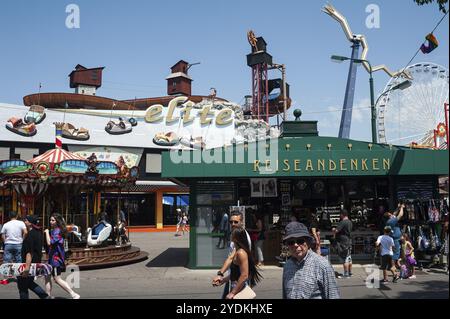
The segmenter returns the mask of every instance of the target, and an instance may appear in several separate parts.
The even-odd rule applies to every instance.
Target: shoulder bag
[[[253,299],[256,297],[256,293],[253,290],[249,285],[246,285],[239,293],[235,295],[233,299]]]

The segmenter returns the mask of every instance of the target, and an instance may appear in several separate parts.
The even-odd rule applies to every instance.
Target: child
[[[408,278],[410,279],[414,279],[416,278],[415,273],[415,267],[414,267],[417,263],[415,259],[414,252],[414,248],[411,243],[410,240],[409,236],[407,234],[403,234],[401,238],[402,246],[402,250],[404,254],[404,261],[410,275]]]
[[[381,253],[380,253],[382,261],[381,264],[381,268],[383,271],[383,278],[382,283],[388,283],[387,276],[387,270],[390,270],[393,275],[393,282],[396,283],[400,277],[396,272],[396,269],[392,259],[393,253],[393,247],[395,247],[394,241],[390,235],[392,231],[391,227],[387,226],[384,229],[384,235],[378,237],[376,243],[376,247],[379,248],[381,247]]]
[[[401,264],[400,271],[400,278],[403,279],[408,279],[409,277],[409,272],[407,266],[405,264]]]

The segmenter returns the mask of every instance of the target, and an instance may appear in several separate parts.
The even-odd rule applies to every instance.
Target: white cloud
[[[352,121],[355,122],[359,123],[364,122],[368,119],[370,120],[370,99],[366,98],[361,100],[359,100],[356,104],[355,102],[353,108]]]

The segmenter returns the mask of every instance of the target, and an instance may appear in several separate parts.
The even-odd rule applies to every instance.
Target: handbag
[[[239,293],[235,295],[233,299],[253,299],[256,297],[256,293],[253,290],[249,285],[246,285]]]
[[[419,227],[420,237],[421,237],[420,246],[421,250],[427,250],[430,246],[430,242],[429,240],[423,232],[421,227]]]

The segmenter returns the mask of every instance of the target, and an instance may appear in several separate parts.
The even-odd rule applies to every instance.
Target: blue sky
[[[305,114],[303,119],[319,120],[320,135],[337,136],[341,112],[313,113],[319,111],[328,111],[342,108],[348,69],[348,63],[337,64],[330,61],[331,54],[350,55],[350,47],[338,23],[320,10],[326,1],[209,0],[131,1],[82,0],[74,1],[48,0],[44,1],[2,0],[0,4],[0,102],[22,104],[22,97],[38,91],[39,81],[43,85],[42,92],[70,92],[68,75],[77,63],[88,67],[105,66],[103,87],[99,89],[98,95],[121,99],[139,97],[162,96],[166,94],[166,78],[170,67],[180,59],[202,63],[191,68],[190,74],[193,79],[193,94],[208,95],[210,87],[216,87],[219,96],[235,102],[243,102],[243,97],[251,92],[251,70],[246,64],[246,55],[251,51],[245,33],[251,28],[257,36],[263,36],[268,44],[268,50],[276,63],[285,63],[295,109],[300,108]],[[347,18],[354,33],[366,35],[370,50],[367,58],[375,65],[385,64],[394,70],[404,67],[442,15],[435,4],[419,7],[412,0],[352,1],[336,0],[331,2]],[[439,48],[427,55],[420,53],[413,62],[433,62],[449,68],[448,16],[434,34],[440,42]],[[370,122],[369,111],[354,111],[351,138],[370,140]],[[363,68],[358,68],[354,107],[369,106],[369,92],[368,75]],[[79,29],[66,29],[66,6],[72,3],[79,5],[81,17]],[[371,3],[380,7],[380,28],[366,28],[367,15],[366,8]],[[380,93],[389,79],[385,73],[377,72],[374,76],[376,93]]]

